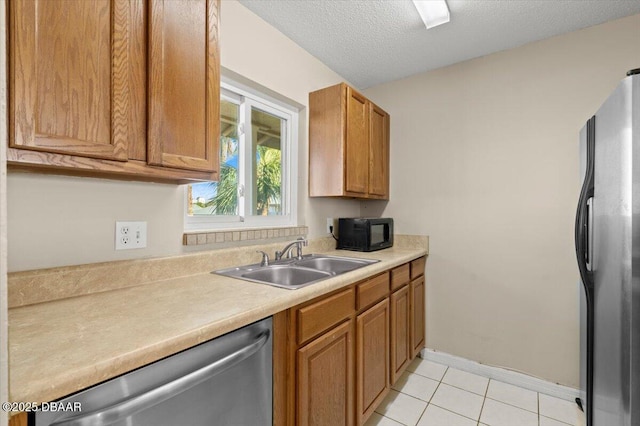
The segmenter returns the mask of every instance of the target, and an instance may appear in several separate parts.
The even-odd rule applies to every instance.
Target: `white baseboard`
[[[519,372],[503,368],[486,365],[460,357],[437,351],[430,349],[423,349],[420,354],[421,358],[453,367],[457,369],[500,381],[544,394],[552,396],[573,402],[579,395],[579,390],[566,386],[554,383]]]

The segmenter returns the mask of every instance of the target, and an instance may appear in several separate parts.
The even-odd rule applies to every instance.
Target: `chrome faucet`
[[[301,237],[296,240],[290,243],[281,251],[275,251],[275,260],[279,260],[282,259],[283,255],[287,258],[292,258],[291,250],[296,246],[296,254],[295,258],[298,260],[302,260],[302,246],[308,246],[308,242],[305,238]]]

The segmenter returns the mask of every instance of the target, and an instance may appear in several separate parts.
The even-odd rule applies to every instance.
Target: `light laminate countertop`
[[[54,400],[127,372],[332,291],[374,275],[427,254],[427,250],[422,248],[395,248],[369,253],[329,251],[324,254],[375,259],[379,262],[297,290],[288,290],[208,273],[188,276],[9,309],[9,344],[10,400],[14,402],[42,402]]]

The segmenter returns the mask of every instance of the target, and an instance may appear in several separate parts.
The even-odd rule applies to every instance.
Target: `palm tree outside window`
[[[187,228],[198,229],[209,227],[242,227],[246,222],[248,226],[273,225],[295,225],[295,198],[291,187],[295,180],[291,178],[296,170],[294,159],[295,147],[295,135],[292,129],[297,125],[297,110],[287,109],[278,104],[223,86],[221,101],[220,165],[219,181],[193,184],[187,188]]]

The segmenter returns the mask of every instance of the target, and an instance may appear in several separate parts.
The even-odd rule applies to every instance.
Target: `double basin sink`
[[[288,289],[296,289],[369,265],[380,261],[374,260],[314,254],[303,255],[301,259],[282,259],[265,266],[255,264],[212,271],[217,274]]]

